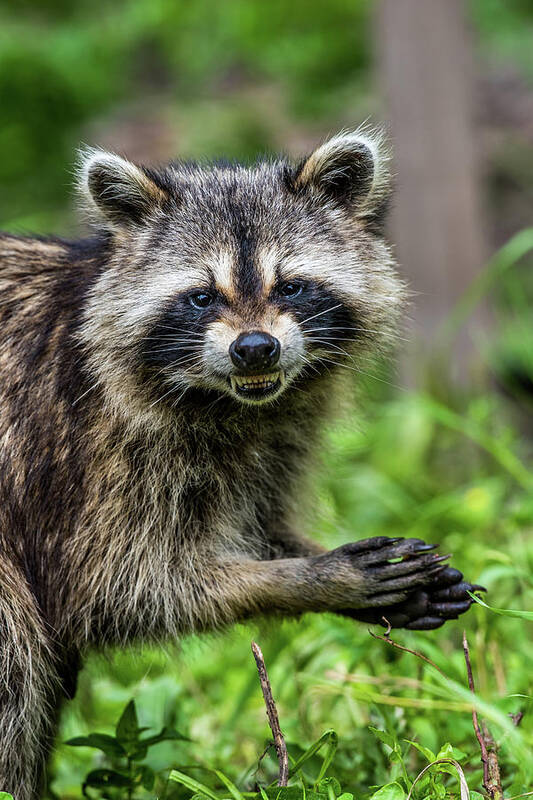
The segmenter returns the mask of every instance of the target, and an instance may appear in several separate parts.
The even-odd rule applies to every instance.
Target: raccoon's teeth
[[[231,375],[231,381],[232,387],[235,391],[238,388],[247,390],[248,389],[268,389],[275,385],[278,381],[283,382],[282,373],[278,372],[265,375],[249,375],[245,376],[237,375]]]

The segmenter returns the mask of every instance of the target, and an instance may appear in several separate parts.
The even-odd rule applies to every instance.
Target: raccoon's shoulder
[[[0,268],[4,278],[10,273],[18,274],[22,272],[48,270],[56,264],[64,263],[68,258],[70,244],[59,239],[23,236],[15,235],[1,232],[0,237]]]
[[[68,240],[55,237],[23,236],[0,232],[0,285],[3,291],[16,287],[51,287],[69,275],[75,276],[78,283],[88,280],[100,272],[106,261],[108,247],[106,239],[101,237],[76,240]]]

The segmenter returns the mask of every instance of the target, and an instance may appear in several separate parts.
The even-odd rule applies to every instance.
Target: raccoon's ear
[[[96,149],[87,149],[80,152],[78,175],[78,190],[90,217],[114,229],[140,224],[153,209],[159,207],[169,198],[167,194],[143,168],[139,167],[115,154]]]
[[[325,199],[352,209],[357,216],[372,215],[383,202],[389,191],[389,177],[387,167],[388,156],[382,133],[356,132],[343,132],[325,142],[299,164],[292,178],[293,187],[298,191],[309,191],[323,196]]]

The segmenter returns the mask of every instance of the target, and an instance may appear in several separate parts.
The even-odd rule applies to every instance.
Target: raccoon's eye
[[[285,297],[290,298],[294,298],[301,294],[304,287],[302,283],[295,281],[289,281],[280,285],[279,290],[279,294]]]
[[[188,296],[189,303],[194,307],[198,309],[202,309],[206,308],[212,304],[214,300],[213,295],[207,292],[197,292]]]

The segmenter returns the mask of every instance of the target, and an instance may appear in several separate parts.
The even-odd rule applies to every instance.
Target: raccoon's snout
[[[240,334],[232,343],[229,348],[230,357],[234,365],[241,370],[249,372],[274,367],[279,360],[281,348],[279,340],[271,335],[260,331],[252,331]]]

